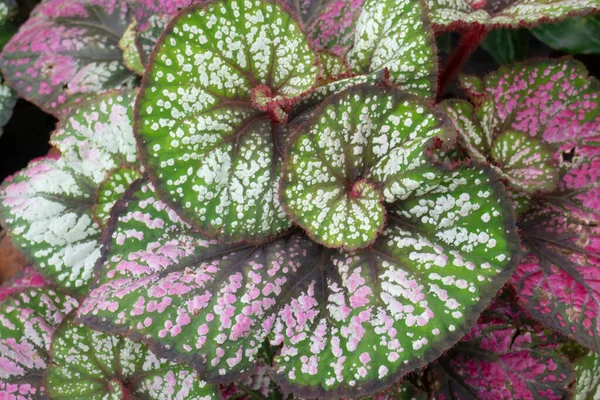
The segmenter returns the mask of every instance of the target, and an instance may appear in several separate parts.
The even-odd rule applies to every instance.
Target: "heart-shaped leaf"
[[[332,393],[352,396],[391,384],[401,376],[436,358],[470,329],[481,311],[511,273],[518,257],[518,242],[509,204],[505,199],[504,190],[491,172],[475,169],[458,169],[450,173],[437,173],[437,185],[426,193],[418,192],[406,200],[398,202],[390,209],[388,227],[373,245],[355,252],[333,252],[331,258],[322,259],[295,289],[275,320],[272,345],[283,345],[276,359],[275,380],[286,390],[292,390],[301,396],[322,397]]]
[[[536,326],[523,325],[515,321],[507,321],[503,319],[492,319],[479,322],[464,339],[433,365],[431,387],[434,398],[470,400],[527,399],[541,398],[548,399],[567,399],[575,376],[572,366],[566,357],[557,351],[557,336]]]
[[[491,150],[491,156],[500,166],[502,176],[506,178],[511,186],[522,192],[529,193],[535,193],[536,191],[549,192],[555,188],[558,182],[559,174],[557,164],[552,158],[552,152],[539,141],[519,132],[508,131],[499,135],[496,139]]]
[[[356,26],[353,46],[347,56],[352,72],[359,74],[366,74],[385,69],[389,70],[390,82],[404,91],[425,97],[434,97],[436,90],[437,63],[435,42],[432,29],[426,17],[426,6],[418,0],[366,0]]]
[[[124,1],[90,0],[77,0],[65,5],[63,0],[45,0],[32,13],[30,18],[4,48],[0,61],[0,65],[8,82],[18,93],[20,97],[26,98],[46,111],[57,116],[63,115],[71,109],[74,104],[108,90],[133,86],[136,77],[124,65],[122,52],[119,47],[119,42],[131,19],[129,11]]]
[[[15,289],[6,297],[0,301],[0,398],[7,399],[42,399],[47,398],[47,388],[43,381],[43,375],[50,363],[49,355],[51,344],[51,337],[55,329],[62,321],[65,315],[78,306],[77,301],[50,288],[39,288],[35,281],[30,285],[26,283]]]
[[[52,348],[52,361],[46,374],[46,385],[50,398],[89,399],[123,399],[134,398],[157,399],[179,399],[209,400],[219,398],[219,389],[200,380],[199,376],[188,366],[174,363],[157,357],[144,346],[131,340],[94,331],[82,325],[67,322],[58,328],[54,334]]]
[[[597,352],[590,351],[587,355],[576,361],[574,365],[577,376],[576,381],[576,386],[574,392],[574,400],[584,400],[597,398],[600,394],[600,356]]]
[[[328,247],[342,247],[346,249],[356,249],[372,243],[383,226],[385,212],[382,201],[389,203],[409,197],[416,190],[425,191],[434,175],[427,175],[430,168],[426,159],[426,150],[434,137],[451,140],[452,134],[447,121],[443,115],[418,99],[401,93],[395,89],[363,86],[353,88],[329,98],[290,141],[282,184],[282,200],[289,215],[316,241]]]
[[[279,203],[277,189],[281,167],[280,144],[273,132],[273,119],[282,120],[295,98],[313,86],[318,74],[317,59],[298,23],[275,2],[246,2],[235,0],[214,2],[204,8],[194,7],[172,21],[155,52],[136,105],[137,132],[145,164],[158,190],[185,219],[209,235],[231,242],[243,240],[259,242],[289,227],[290,223]]]
[[[78,320],[103,331],[128,333],[145,340],[157,354],[193,365],[208,381],[225,382],[235,380],[257,362],[257,353],[268,334],[275,345],[283,345],[276,367],[278,382],[298,395],[311,397],[331,393],[340,393],[352,396],[385,388],[405,373],[422,365],[438,356],[471,327],[479,311],[504,282],[518,251],[513,221],[500,185],[483,171],[472,169],[461,170],[438,177],[439,186],[425,195],[401,202],[394,209],[394,223],[374,246],[357,253],[346,254],[320,248],[299,234],[290,234],[262,246],[244,244],[224,245],[204,240],[157,198],[150,185],[143,184],[123,207],[103,263],[99,264],[97,285],[79,310]],[[339,364],[332,369],[330,362],[339,358]]]
[[[593,13],[600,8],[600,3],[596,0],[552,0],[548,1],[542,0],[513,0],[509,1],[499,0],[481,0],[477,1],[463,0],[428,0],[430,11],[430,16],[432,23],[438,26],[440,30],[450,30],[467,27],[472,24],[485,25],[492,27],[519,28],[525,25],[534,26],[545,22],[561,20],[570,15],[583,15]]]
[[[84,293],[91,277],[93,267],[100,255],[100,224],[106,223],[106,210],[120,197],[117,176],[121,176],[122,168],[136,168],[137,153],[132,131],[132,110],[133,92],[115,92],[100,96],[65,120],[54,134],[51,141],[62,153],[60,160],[50,157],[34,161],[25,169],[5,181],[0,188],[0,219],[9,230],[14,244],[26,255],[43,274],[59,286],[78,293]],[[105,185],[114,185],[112,189],[106,190]]]

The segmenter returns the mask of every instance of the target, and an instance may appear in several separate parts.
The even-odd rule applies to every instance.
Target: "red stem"
[[[476,49],[487,33],[486,25],[474,24],[468,31],[464,31],[458,44],[448,59],[445,66],[442,70],[438,84],[438,97],[444,92],[448,85],[455,77],[472,52]]]

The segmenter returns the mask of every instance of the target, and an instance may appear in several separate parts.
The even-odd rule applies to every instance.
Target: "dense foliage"
[[[0,220],[28,264],[0,289],[0,399],[210,399],[357,398],[388,399],[588,399],[600,394],[600,132],[600,84],[573,57],[538,59],[504,65],[484,76],[460,74],[458,82],[463,98],[449,98],[445,89],[489,30],[528,27],[557,48],[579,48],[570,42],[553,40],[556,30],[569,30],[567,16],[578,15],[595,22],[598,0],[525,1],[357,0],[43,0],[4,48],[0,57],[0,127],[9,120],[18,95],[60,119],[49,141],[57,152],[35,160],[0,185]],[[435,39],[453,29],[463,30],[462,38],[441,69]],[[0,23],[7,23],[15,6],[13,0],[0,3]]]

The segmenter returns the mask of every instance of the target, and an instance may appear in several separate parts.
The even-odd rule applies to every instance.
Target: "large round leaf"
[[[25,169],[5,181],[0,188],[0,218],[4,226],[10,231],[13,242],[34,264],[43,274],[58,285],[71,291],[83,294],[91,278],[93,266],[100,255],[100,226],[106,223],[107,216],[106,211],[120,196],[121,190],[113,185],[104,190],[104,181],[125,167],[135,169],[137,153],[132,131],[132,110],[133,92],[115,92],[100,97],[62,122],[50,141],[63,153],[60,159],[49,157],[34,161]]]
[[[373,246],[355,253],[344,253],[320,248],[302,235],[290,234],[262,246],[219,244],[203,239],[157,198],[150,185],[143,184],[122,207],[102,263],[98,264],[98,282],[78,312],[78,319],[94,328],[113,333],[123,333],[147,343],[157,354],[193,365],[209,381],[224,382],[236,380],[242,373],[251,371],[264,340],[270,333],[273,344],[283,346],[276,360],[276,379],[286,389],[307,397],[341,394],[353,396],[384,389],[404,374],[436,358],[472,326],[479,312],[503,283],[516,259],[518,248],[513,218],[500,184],[484,170],[461,169],[451,173],[438,172],[437,185],[426,194],[421,193],[395,205],[389,229]]]
[[[93,0],[76,0],[67,4],[62,0],[44,0],[32,13],[30,18],[4,48],[0,61],[1,67],[8,82],[18,93],[20,97],[26,98],[46,111],[55,115],[64,115],[74,104],[107,90],[133,86],[135,78],[123,62],[123,56],[118,44],[129,23],[131,16],[125,1]]]
[[[274,1],[246,2],[236,0],[216,2],[203,8],[193,7],[172,21],[157,47],[146,75],[136,108],[137,132],[145,163],[158,191],[188,221],[209,235],[228,241],[250,240],[257,243],[291,225],[278,202],[277,189],[281,165],[278,139],[274,134],[272,117],[283,118],[286,110],[296,97],[313,86],[318,76],[317,59],[298,23]]]
[[[431,168],[426,159],[426,151],[433,138],[453,139],[450,126],[444,115],[420,100],[404,94],[396,90],[362,86],[353,88],[331,97],[315,112],[310,120],[299,128],[297,135],[290,140],[282,183],[282,200],[289,215],[316,241],[328,247],[342,247],[349,250],[364,247],[374,241],[383,227],[385,213],[383,201],[389,203],[409,197],[415,191],[426,191],[435,175],[427,173]]]

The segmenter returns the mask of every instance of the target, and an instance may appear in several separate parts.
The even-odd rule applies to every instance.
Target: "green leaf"
[[[123,34],[123,35],[119,41],[119,46],[123,53],[123,60],[128,69],[139,75],[143,75],[144,71],[144,66],[137,43],[137,30],[136,32],[137,23],[134,19],[129,25]]]
[[[359,74],[368,74],[387,68],[390,75],[390,82],[404,91],[424,97],[433,97],[436,91],[437,61],[434,35],[426,16],[425,6],[420,1],[412,0],[366,0],[363,6],[363,10],[357,22],[353,46],[347,56],[352,72]]]
[[[431,179],[427,173],[431,167],[427,164],[426,151],[434,137],[452,141],[452,133],[443,114],[431,108],[422,101],[391,88],[365,87],[352,88],[329,98],[290,141],[282,184],[282,200],[289,215],[316,241],[328,247],[342,247],[346,249],[355,249],[364,247],[374,241],[383,226],[385,212],[381,201],[389,203],[409,197],[413,192],[427,188]]]
[[[274,1],[248,2],[235,0],[214,2],[204,8],[192,7],[172,21],[166,33],[158,44],[146,74],[136,109],[137,131],[145,165],[158,190],[184,219],[212,237],[231,242],[243,240],[260,242],[289,227],[290,223],[280,205],[277,192],[281,163],[280,143],[274,132],[273,119],[283,121],[295,99],[314,85],[318,75],[318,61],[298,23]]]
[[[99,188],[105,180],[111,179],[116,182],[116,178],[110,178],[111,174],[123,168],[136,169],[137,152],[132,130],[132,112],[133,92],[125,91],[101,95],[92,103],[87,104],[61,123],[60,127],[53,135],[51,141],[62,153],[60,159],[49,157],[33,161],[28,167],[6,180],[0,188],[0,219],[10,232],[13,243],[34,263],[34,267],[58,286],[78,294],[85,293],[91,278],[93,268],[100,255],[100,244],[101,228],[94,220],[94,211]],[[100,206],[105,214],[99,219],[104,222],[109,204],[114,203],[118,197],[120,189],[116,188],[114,192],[104,192],[100,194]]]
[[[322,68],[322,79],[326,81],[334,80],[333,81],[339,80],[339,78],[350,74],[349,67],[344,59],[332,53],[324,51],[320,51],[319,54],[319,58],[321,62]]]
[[[558,183],[559,174],[558,167],[552,157],[552,152],[538,140],[531,138],[524,134],[514,131],[508,131],[499,135],[494,142],[491,152],[492,157],[500,166],[503,177],[507,178],[510,185],[520,191],[531,194],[538,192],[550,192],[554,190]]]
[[[460,143],[465,147],[469,155],[476,161],[480,163],[487,163],[487,157],[490,153],[491,139],[482,128],[475,115],[475,111],[472,105],[468,102],[464,100],[451,99],[441,102],[442,106],[453,122],[457,130]]]
[[[122,197],[133,182],[142,177],[141,173],[137,170],[132,168],[121,168],[110,172],[105,181],[100,184],[97,190],[96,201],[93,207],[93,215],[95,220],[103,229],[107,226],[111,212],[116,202]]]
[[[0,25],[6,24],[18,11],[18,5],[16,0],[0,0]]]
[[[576,54],[596,54],[600,53],[600,16],[596,15],[590,15],[582,17],[573,17],[551,24],[543,24],[530,30],[536,38],[553,49],[567,53]]]
[[[527,29],[509,29],[501,28],[492,30],[487,33],[480,46],[493,57],[497,64],[501,65],[513,63],[517,61],[521,61],[526,58],[529,46],[531,35]]]
[[[0,398],[30,400],[47,398],[47,388],[43,380],[43,376],[50,363],[49,353],[51,346],[53,332],[62,321],[66,315],[78,306],[76,300],[47,287],[40,287],[32,282],[26,282],[25,285],[16,288],[0,302]]]
[[[576,361],[574,365],[577,376],[576,381],[576,385],[574,393],[574,400],[583,400],[594,399],[600,396],[600,355],[590,350],[589,353],[585,356]]]
[[[341,57],[345,56],[348,51],[351,47],[354,34],[355,24],[362,10],[363,0],[329,0],[308,29],[309,36],[318,49],[330,51]]]
[[[16,105],[17,97],[17,93],[4,83],[5,82],[0,81],[0,136],[2,136],[4,127],[8,122],[12,116],[14,107]]]
[[[116,400],[133,398],[162,399],[160,398],[207,400],[219,398],[219,387],[202,382],[198,375],[188,366],[174,363],[156,356],[143,345],[121,337],[108,335],[94,331],[82,325],[67,322],[57,329],[54,335],[52,350],[52,361],[46,375],[47,390],[50,398],[57,399],[61,398],[88,400],[112,399]]]

